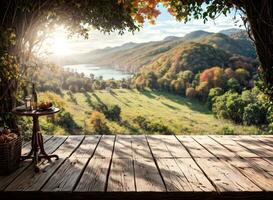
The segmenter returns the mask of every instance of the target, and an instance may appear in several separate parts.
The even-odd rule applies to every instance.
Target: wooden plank
[[[260,167],[273,176],[273,172],[272,168],[273,164],[273,158],[264,158],[265,161],[267,161],[267,163],[262,163],[264,164],[260,166]]]
[[[260,141],[261,141],[267,145],[271,146],[272,148],[273,144],[273,137],[271,136],[251,136],[254,138],[259,140]]]
[[[185,175],[178,166],[176,162],[173,158],[157,158],[156,160],[161,173],[165,183],[167,191],[171,192],[184,191],[193,191],[193,190]]]
[[[162,140],[162,139],[155,136],[147,136],[147,140],[151,149],[152,153],[155,158],[170,158],[174,157],[172,155],[167,148],[167,147],[163,141]]]
[[[22,148],[24,148],[26,146],[30,146],[31,145],[31,141],[28,140],[28,141],[23,140],[22,143]],[[44,143],[48,140],[54,136],[50,135],[43,135],[43,139]]]
[[[164,137],[164,142],[173,158],[188,158],[192,157],[190,155],[185,148],[177,139],[175,136],[171,135],[172,136]]]
[[[113,135],[103,135],[95,152],[94,157],[99,158],[111,158],[113,151],[112,153],[113,149],[113,145],[115,140],[115,136]]]
[[[85,136],[84,140],[80,146],[71,156],[73,158],[89,158],[93,155],[96,148],[102,136],[100,135],[88,135],[90,136]]]
[[[88,164],[75,190],[75,191],[80,192],[87,192],[94,191],[101,192],[105,191],[107,176],[107,175],[109,168],[111,159],[109,158],[93,157]]]
[[[269,169],[270,169],[271,173],[273,170],[273,166],[264,160],[260,158],[247,158],[243,159],[237,158],[234,158],[230,159],[226,159],[227,162],[234,166],[238,169],[247,177],[262,189],[266,191],[273,191],[273,176],[266,172],[265,170]],[[266,167],[266,169],[262,169],[262,166]]]
[[[240,145],[233,140],[229,137],[217,135],[212,135],[214,136],[209,136],[211,137],[219,143],[221,144],[231,151],[235,153],[239,156],[245,158],[255,157],[259,157],[258,155],[250,151],[244,147]]]
[[[30,141],[26,143],[22,146],[21,155],[27,155],[29,152],[31,148],[31,141]],[[48,136],[47,135],[44,139],[44,144],[51,139],[50,145],[51,144],[53,146],[54,146],[55,140],[55,138]],[[53,150],[48,147],[50,146],[48,146],[44,148],[47,148],[47,151],[49,151]],[[62,141],[63,143],[63,140]]]
[[[150,135],[152,136],[147,136],[147,139],[149,143],[152,150],[153,154],[155,158],[177,158],[182,157],[189,158],[191,157],[187,151],[181,143],[172,135],[165,136],[159,135]]]
[[[209,152],[203,147],[198,143],[191,137],[190,136],[186,136],[178,135],[180,136],[176,136],[178,140],[182,143],[193,157],[200,158],[205,158],[216,157],[213,155]]]
[[[94,155],[87,165],[83,174],[76,188],[75,187],[75,191],[105,191],[107,179],[108,171],[110,167],[112,154],[114,149],[115,140],[115,136],[109,136],[103,135],[99,143]]]
[[[166,191],[163,181],[160,175],[155,163],[145,136],[136,136],[132,137],[133,159],[134,168],[135,172],[135,184],[137,192],[142,191]]]
[[[193,159],[189,158],[178,158],[176,159],[175,159],[179,167],[184,174],[186,178],[190,184],[193,191],[196,192],[203,192],[201,191],[208,192],[215,191],[215,189],[210,182],[206,177],[204,174],[194,161]]]
[[[136,189],[138,192],[142,191],[157,191],[157,192],[161,191],[166,191],[166,189],[163,182],[158,170],[155,165],[154,160],[150,159],[136,159],[138,160],[134,160],[135,176],[136,185]]]
[[[214,140],[207,136],[194,136],[193,138],[201,145],[210,152],[214,155],[219,158],[226,157],[237,157],[239,156],[230,151],[218,143]]]
[[[147,141],[145,136],[141,135],[137,135],[139,136],[132,136],[132,141],[133,157],[135,159],[141,159],[145,158],[149,159],[153,159],[152,155],[149,148]]]
[[[246,148],[252,152],[260,156],[261,157],[273,157],[273,147],[265,144],[257,139],[253,138],[250,136],[241,136],[239,137],[233,137],[233,140],[237,142],[239,144]]]
[[[131,192],[136,190],[135,186],[134,171],[133,160],[131,159],[126,158],[122,159],[118,158],[113,158],[111,167],[110,174],[108,180],[108,184],[107,191],[114,191]]]
[[[60,165],[64,162],[66,158],[70,156],[72,152],[76,149],[82,140],[84,136],[69,136],[68,138],[55,152],[59,157],[58,161],[54,159],[53,158],[51,162],[47,161],[42,162],[39,164],[40,172],[35,174],[32,167],[27,168],[20,176],[19,176],[7,187],[5,191],[36,191],[41,189],[41,188],[53,174]]]
[[[77,150],[63,163],[56,173],[53,174],[53,175],[42,189],[42,191],[72,191],[82,172],[83,171],[86,164],[93,154],[93,152],[94,152],[98,142],[99,142],[100,136],[86,136],[84,140]]]
[[[16,171],[11,174],[7,176],[0,176],[0,191],[5,189],[7,186],[8,185],[18,176],[28,167],[31,165],[32,161],[30,160],[26,160],[22,162],[21,161],[19,167]],[[58,148],[58,147],[52,138],[53,137],[48,137],[44,142],[45,149],[49,154],[53,152],[56,148]],[[30,151],[31,145],[30,143],[24,147],[26,152]],[[62,139],[63,143],[67,137],[63,137]],[[51,147],[54,146],[55,146],[55,149],[54,149]]]
[[[216,158],[196,158],[196,160],[198,164],[203,170],[207,176],[214,184],[219,192],[225,192],[230,191],[228,192],[250,191],[261,191],[260,189],[247,178],[241,174],[238,170],[227,163]]]
[[[132,141],[131,137],[129,137],[126,135],[118,135],[116,136],[115,147],[113,157],[113,159],[121,159],[125,158],[128,159],[132,159],[133,157]]]

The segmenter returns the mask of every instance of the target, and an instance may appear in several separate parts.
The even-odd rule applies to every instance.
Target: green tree
[[[243,118],[243,122],[248,125],[254,124],[255,125],[259,125],[266,124],[267,122],[267,118],[266,112],[267,114],[267,109],[262,105],[258,103],[249,103],[244,109]]]
[[[272,42],[273,34],[272,30],[273,8],[273,2],[270,0],[261,0],[257,1],[249,0],[176,0],[160,0],[156,1],[152,0],[146,0],[142,1],[136,0],[130,1],[132,0],[121,0],[125,5],[126,8],[130,6],[132,15],[138,22],[143,23],[145,18],[150,20],[151,23],[154,23],[155,19],[160,13],[157,6],[160,2],[167,8],[170,13],[175,16],[177,20],[187,22],[193,19],[203,19],[205,23],[210,19],[214,19],[221,14],[227,15],[234,8],[240,12],[245,23],[251,32],[252,36],[255,41],[258,56],[261,63],[262,75],[265,84],[263,90],[273,98],[273,47]]]
[[[157,75],[153,72],[149,72],[146,76],[146,86],[152,89],[156,89],[158,88],[157,81]]]
[[[238,79],[232,78],[230,78],[227,82],[227,89],[235,92],[240,92],[242,89],[240,83],[236,80]]]
[[[30,63],[36,62],[34,55],[37,48],[54,30],[57,24],[63,24],[71,34],[77,34],[87,38],[91,27],[103,32],[108,33],[113,31],[117,31],[121,34],[126,30],[133,31],[139,28],[135,23],[130,14],[129,10],[124,8],[118,1],[114,0],[89,1],[67,0],[43,0],[45,1],[29,0],[20,1],[14,0],[9,0],[5,1],[1,1],[0,12],[1,23],[0,28],[0,57],[2,61],[0,59],[0,102],[0,125],[5,125],[16,128],[15,120],[13,116],[10,112],[16,104],[18,95],[19,88],[22,84],[21,78],[25,76],[29,73]]]
[[[218,87],[210,89],[207,100],[208,107],[211,109],[213,104],[214,104],[215,101],[217,97],[222,95],[224,92],[222,88]]]

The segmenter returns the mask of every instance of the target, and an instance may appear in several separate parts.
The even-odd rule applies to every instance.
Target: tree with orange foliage
[[[128,10],[131,14],[131,15],[138,23],[143,24],[146,19],[152,23],[154,23],[156,18],[160,13],[157,5],[161,4],[179,21],[189,22],[192,19],[203,19],[204,23],[210,19],[215,19],[221,14],[227,15],[233,9],[240,12],[243,20],[253,40],[254,40],[261,65],[261,69],[265,85],[264,90],[267,93],[273,98],[273,38],[273,34],[272,30],[273,22],[273,0],[194,0],[118,0],[119,3],[123,5],[124,9]]]
[[[106,123],[106,119],[103,113],[96,111],[94,111],[91,115],[90,119],[90,123],[92,127],[92,132],[96,134],[110,134],[110,131]]]
[[[214,67],[207,69],[203,71],[200,75],[200,83],[205,82],[207,83],[208,88],[219,87],[223,87],[226,81],[226,76],[223,69],[219,67]]]
[[[192,87],[190,87],[186,89],[186,97],[192,98],[196,97],[197,94],[194,88]]]
[[[232,68],[228,68],[224,70],[225,74],[226,75],[228,79],[233,78],[235,75],[235,73],[233,69]]]

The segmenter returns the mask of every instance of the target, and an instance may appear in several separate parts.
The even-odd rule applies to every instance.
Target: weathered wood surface
[[[61,159],[50,162],[43,160],[39,163],[41,170],[38,174],[33,172],[33,164],[29,161],[24,161],[18,170],[7,176],[0,176],[0,199],[44,199],[55,198],[82,199],[138,199],[220,199],[271,199],[273,192],[273,136],[194,136],[154,135],[150,136],[140,135],[105,135],[101,136],[93,135],[91,136],[46,136],[44,141],[47,152],[58,154]],[[30,143],[24,143],[22,153],[26,154],[30,147]]]

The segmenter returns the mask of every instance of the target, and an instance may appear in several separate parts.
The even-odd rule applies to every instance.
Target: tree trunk
[[[255,43],[258,56],[261,63],[261,67],[264,80],[266,88],[267,88],[266,92],[273,98],[273,0],[256,0],[258,1],[250,0],[245,0],[245,8],[247,15],[248,20],[251,27],[251,30],[255,40]]]
[[[11,113],[11,111],[16,105],[16,101],[17,81],[13,79],[12,80],[8,80],[4,78],[6,77],[1,77],[0,90],[0,95],[1,93],[0,99],[1,106],[0,104],[0,127],[2,127],[6,126],[13,129],[17,129],[16,117]]]

